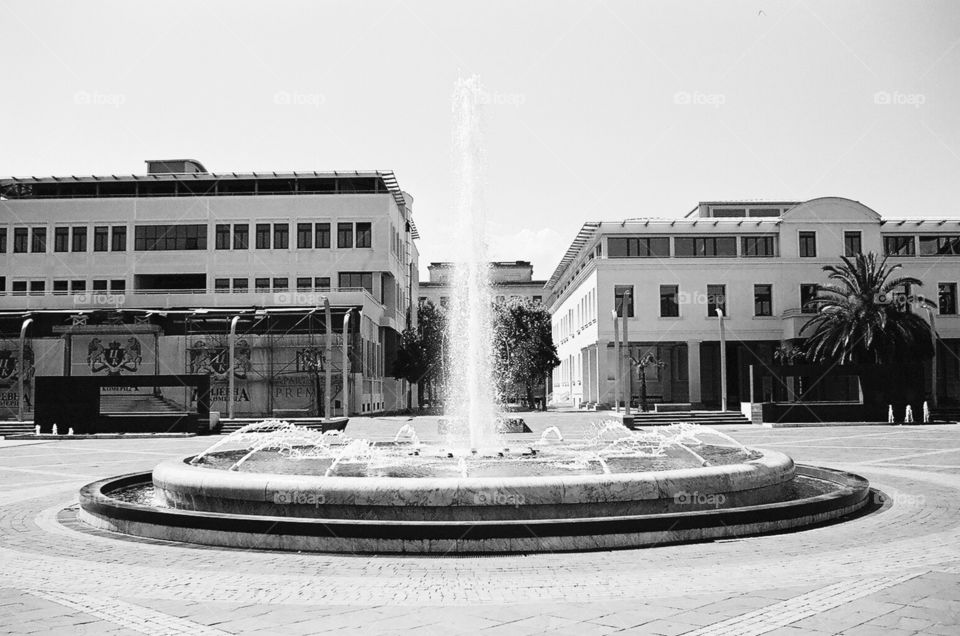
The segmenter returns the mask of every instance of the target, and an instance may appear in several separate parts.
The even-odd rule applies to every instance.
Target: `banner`
[[[19,411],[20,402],[18,394],[21,371],[23,375],[24,405],[24,411],[32,410],[33,380],[35,373],[35,356],[31,343],[27,342],[24,347],[24,363],[21,368],[19,356],[19,340],[2,339],[0,343],[0,417],[11,417],[16,415]]]

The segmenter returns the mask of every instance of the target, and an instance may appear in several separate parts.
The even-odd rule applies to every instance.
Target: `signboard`
[[[99,334],[71,335],[71,376],[103,376],[156,375],[156,337],[152,334],[124,333],[103,333]],[[151,390],[140,387],[115,387],[103,386],[100,394],[121,394],[138,393]]]
[[[33,379],[35,372],[35,358],[32,346],[29,342],[24,345],[24,363],[21,370],[19,355],[19,340],[0,340],[0,416],[9,416],[17,414],[20,406],[19,394],[19,384],[21,371],[23,375],[24,399],[24,410],[32,410]]]

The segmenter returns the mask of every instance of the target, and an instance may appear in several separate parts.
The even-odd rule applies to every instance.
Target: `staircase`
[[[950,406],[946,407],[939,407],[931,410],[931,422],[950,423],[960,423],[960,406]]]
[[[0,422],[0,437],[15,435],[30,434],[34,432],[34,425],[30,422],[21,422],[14,420],[4,420]]]
[[[132,395],[111,395],[101,395],[100,402],[100,413],[151,413],[182,412],[185,408],[171,400],[159,396],[138,394]]]
[[[664,426],[677,423],[690,423],[708,426],[729,425],[751,425],[750,421],[738,411],[679,411],[675,412],[655,412],[633,413],[634,421],[634,427],[643,426]]]

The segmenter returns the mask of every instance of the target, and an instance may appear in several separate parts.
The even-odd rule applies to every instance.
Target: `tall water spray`
[[[496,404],[493,374],[493,323],[484,202],[482,197],[484,158],[482,142],[482,116],[483,90],[477,76],[457,81],[453,95],[454,129],[453,147],[456,175],[457,194],[454,218],[454,239],[457,251],[451,300],[447,315],[447,403],[446,412],[450,422],[450,443],[458,447],[468,442],[471,451],[494,445],[496,441]]]

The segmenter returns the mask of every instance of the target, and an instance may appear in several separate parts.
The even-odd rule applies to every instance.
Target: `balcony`
[[[365,314],[377,320],[386,310],[365,288],[332,288],[320,291],[299,291],[295,289],[258,289],[243,291],[213,291],[206,289],[171,289],[112,291],[102,290],[78,292],[12,292],[0,293],[0,311],[59,311],[64,312],[118,309],[133,310],[152,310],[198,308],[222,309],[260,307],[311,307],[322,306],[324,299],[328,298],[332,306],[361,306]]]
[[[805,313],[799,308],[792,308],[784,311],[780,316],[783,328],[783,339],[788,340],[801,337],[800,332],[804,325],[817,314],[813,313]]]

